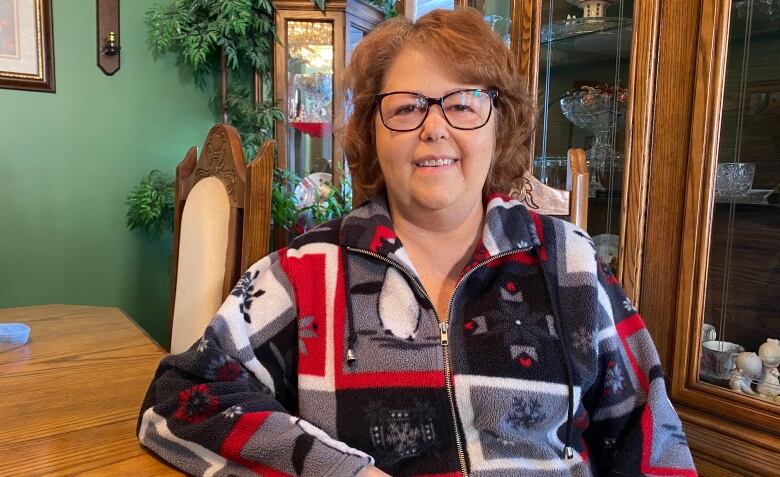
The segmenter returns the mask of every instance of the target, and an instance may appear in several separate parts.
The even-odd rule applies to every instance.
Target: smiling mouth
[[[414,164],[418,167],[433,167],[448,166],[454,164],[458,160],[450,159],[431,159],[429,160],[421,161]]]

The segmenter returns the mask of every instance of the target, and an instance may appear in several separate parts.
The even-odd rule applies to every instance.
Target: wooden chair
[[[587,231],[588,190],[589,176],[585,156],[585,151],[581,149],[569,149],[568,153],[567,180],[567,190],[561,190],[550,187],[542,183],[529,172],[524,182],[510,191],[510,195],[524,203],[530,208],[541,214],[557,216],[565,216],[569,221]]]
[[[231,125],[219,124],[210,129],[199,158],[197,148],[192,146],[176,169],[176,186],[174,210],[174,240],[169,333],[172,354],[185,351],[199,338],[221,304],[230,292],[244,270],[268,253],[270,226],[271,186],[274,162],[273,153],[274,141],[267,141],[250,164],[246,166],[238,132]]]

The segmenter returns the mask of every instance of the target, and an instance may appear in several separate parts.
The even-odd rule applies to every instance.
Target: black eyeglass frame
[[[432,98],[415,92],[403,91],[394,91],[375,95],[375,103],[379,112],[383,125],[389,130],[397,132],[406,132],[413,131],[420,128],[426,120],[432,106],[439,105],[445,119],[450,126],[459,130],[474,130],[484,127],[490,119],[492,115],[493,108],[497,106],[497,101],[498,91],[478,88],[467,88],[451,92],[439,98]],[[468,128],[464,128],[453,125],[443,108],[443,103],[446,98],[464,92],[476,92],[487,94],[491,99],[490,106],[490,110],[484,122],[479,126]],[[389,127],[386,123],[382,113],[381,103],[383,98],[394,94],[410,94],[425,99],[427,106],[425,114],[417,126],[410,129],[397,129]]]

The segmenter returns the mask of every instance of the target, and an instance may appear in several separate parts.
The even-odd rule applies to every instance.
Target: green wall
[[[125,199],[129,190],[152,168],[164,169],[172,173],[189,146],[200,146],[215,119],[208,106],[209,93],[198,90],[185,70],[180,69],[173,54],[155,59],[148,50],[143,13],[160,0],[137,0],[121,2],[121,69],[113,76],[105,76],[96,65],[95,0],[53,1],[56,94],[0,89],[0,307],[57,303],[114,306],[123,309],[161,343],[166,345],[167,333],[171,236],[154,242],[124,228]]]

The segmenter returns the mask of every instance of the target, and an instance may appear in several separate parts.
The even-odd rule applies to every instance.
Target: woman
[[[142,444],[181,469],[194,474],[350,476],[399,475],[696,475],[680,423],[667,398],[658,357],[641,320],[607,269],[597,261],[589,236],[569,223],[531,213],[520,204],[498,194],[525,173],[531,111],[510,55],[475,10],[435,11],[412,24],[400,18],[386,22],[364,39],[354,52],[345,79],[355,106],[345,129],[344,144],[355,184],[370,200],[348,216],[315,229],[249,268],[199,341],[188,352],[163,359],[143,405],[137,433]]]

